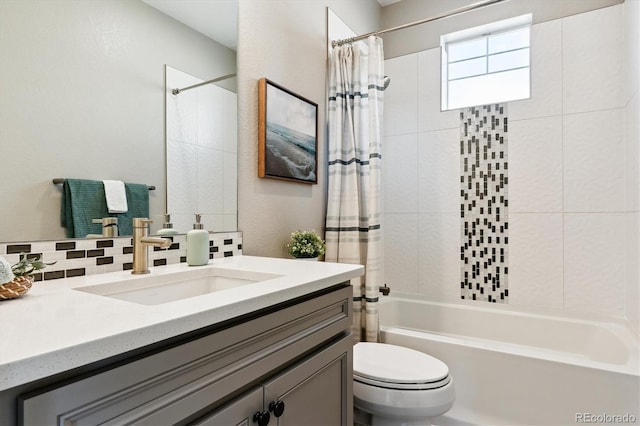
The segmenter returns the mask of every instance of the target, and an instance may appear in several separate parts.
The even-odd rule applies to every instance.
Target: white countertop
[[[75,290],[74,288],[124,280],[133,280],[193,269],[183,264],[153,267],[149,275],[133,275],[127,271],[71,278],[35,283],[30,292],[21,298],[0,302],[0,391],[62,372],[248,313],[316,291],[361,275],[364,267],[357,265],[244,256],[210,260],[209,265],[195,268],[221,267],[278,274],[277,278],[159,305],[144,305]]]

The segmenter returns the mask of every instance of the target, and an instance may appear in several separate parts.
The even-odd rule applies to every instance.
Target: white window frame
[[[450,106],[449,93],[449,82],[459,80],[475,78],[482,76],[520,70],[526,70],[528,82],[528,87],[525,93],[506,98],[497,96],[493,98],[489,97],[483,104],[487,104],[531,98],[531,78],[530,74],[531,60],[531,38],[530,29],[532,22],[532,14],[527,14],[516,17],[451,33],[441,36],[441,110],[445,111],[478,105],[476,104]],[[485,71],[472,75],[450,79],[449,73],[448,46],[468,41],[484,39],[488,43],[489,37],[529,27],[529,43],[527,47],[490,53],[488,47],[484,53],[480,53],[475,57],[469,57],[458,62],[466,61],[472,59],[480,59],[485,58]],[[489,58],[500,54],[528,49],[528,60],[526,66],[515,67],[497,71],[488,71]]]

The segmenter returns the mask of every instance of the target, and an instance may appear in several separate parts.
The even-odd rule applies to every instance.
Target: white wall
[[[164,65],[168,64],[203,78],[224,75],[235,68],[235,53],[139,1],[118,0],[71,1],[67,0],[2,0],[0,4],[0,173],[0,241],[16,241],[64,238],[64,231],[59,220],[61,188],[52,185],[52,178],[118,179],[154,185],[158,189],[150,194],[150,209],[156,225],[160,225],[165,208]]]
[[[637,81],[633,99],[624,84],[624,8],[620,5],[537,24],[532,27],[532,99],[509,103],[509,303],[513,306],[575,312],[587,312],[623,318],[628,313],[637,318],[637,302],[626,301],[638,288],[637,115],[632,116],[631,108],[637,108]],[[439,112],[439,49],[430,49],[387,60],[385,71],[391,78],[391,84],[385,93],[384,154],[385,266],[387,284],[397,291],[423,294],[433,298],[454,302],[460,300],[459,120],[457,111]],[[626,130],[637,135],[625,144],[625,111],[628,117]],[[635,150],[634,160],[624,155],[626,150]],[[632,194],[636,194],[635,204],[627,205]],[[637,64],[626,68],[637,70]]]
[[[286,257],[284,245],[292,231],[299,229],[313,229],[323,233],[326,204],[325,91],[327,47],[326,41],[327,7],[331,9],[355,31],[362,33],[378,30],[380,7],[376,0],[323,0],[307,1],[285,0],[239,0],[238,77],[239,115],[238,178],[239,230],[243,232],[243,253],[251,255]],[[263,76],[318,104],[319,116],[318,184],[313,185],[258,178],[258,81]]]

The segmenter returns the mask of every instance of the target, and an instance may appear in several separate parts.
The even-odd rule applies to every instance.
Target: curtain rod
[[[189,90],[194,88],[213,83],[224,80],[230,78],[237,76],[234,72],[233,74],[230,74],[200,83],[180,89],[173,89],[172,92],[173,95],[176,95],[183,91]]]
[[[332,41],[331,44],[332,48],[368,38],[370,36],[377,36],[382,34],[399,30],[430,22],[459,14],[487,6],[503,2],[509,0],[486,0],[478,2],[469,5],[454,9],[445,13],[417,21],[386,29],[361,35],[345,39]]]

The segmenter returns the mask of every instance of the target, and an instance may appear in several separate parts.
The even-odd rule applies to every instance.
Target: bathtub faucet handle
[[[390,292],[390,289],[385,282],[384,286],[379,286],[379,290],[383,295],[384,296],[388,296]]]

